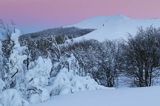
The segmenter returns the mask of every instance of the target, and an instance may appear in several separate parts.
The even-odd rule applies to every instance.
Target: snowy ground
[[[149,88],[127,88],[115,89],[111,89],[92,91],[80,92],[75,94],[60,96],[54,97],[53,100],[50,101],[45,103],[34,105],[31,106],[160,106],[160,100],[159,102],[160,92],[160,87],[151,87]]]

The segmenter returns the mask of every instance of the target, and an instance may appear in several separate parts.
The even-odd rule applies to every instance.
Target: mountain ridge
[[[134,35],[136,34],[139,27],[148,28],[146,27],[152,26],[158,28],[160,27],[160,19],[134,19],[124,15],[115,15],[113,16],[98,16],[87,19],[75,24],[65,26],[61,27],[61,28],[66,30],[72,28],[77,28],[82,30],[89,29],[93,29],[88,32],[89,33],[83,34],[80,36],[74,37],[74,40],[77,41],[84,39],[88,40],[92,39],[97,40],[101,42],[107,39],[112,40],[121,39],[125,39],[127,38],[129,34],[128,33],[132,34],[130,35]],[[43,33],[44,36],[48,35],[48,32],[51,32],[52,29],[45,29],[47,30],[43,30],[35,33],[24,34],[26,35],[33,34],[37,36],[41,34],[38,33]],[[59,29],[57,28],[53,28],[52,34],[53,33],[55,29]],[[72,30],[70,31],[71,33],[69,34],[72,34]],[[61,31],[60,29],[59,33]],[[75,32],[74,30],[73,33]]]

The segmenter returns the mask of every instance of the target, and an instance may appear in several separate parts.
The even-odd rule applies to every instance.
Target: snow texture
[[[30,105],[33,106],[160,106],[159,98],[160,96],[160,90],[159,92],[160,87],[151,87],[149,88],[132,88],[114,89],[108,89],[104,90],[90,91],[73,94],[72,95],[58,96],[54,98],[52,100],[45,103],[34,105]]]
[[[22,98],[18,91],[14,89],[8,89],[4,91],[3,91],[0,97],[0,104],[3,106],[27,106],[28,104],[28,102],[23,99]]]
[[[50,59],[44,59],[41,57],[39,57],[35,64],[35,67],[29,70],[28,71],[26,75],[26,78],[28,82],[30,82],[29,84],[36,87],[43,86],[41,87],[48,85],[49,74],[51,70],[52,66],[52,63]]]
[[[105,87],[103,87],[97,84],[97,82],[93,80],[93,79],[88,76],[84,77],[78,75],[72,70],[68,71],[68,69],[64,68],[64,69],[60,71],[54,81],[54,83],[52,87],[51,86],[52,92],[52,94],[55,95],[60,95],[69,94],[82,91],[91,90],[105,89]]]
[[[3,88],[4,90],[5,84],[4,82],[1,78],[0,80],[0,93],[2,93]]]

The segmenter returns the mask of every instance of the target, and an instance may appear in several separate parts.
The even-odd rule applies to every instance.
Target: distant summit
[[[130,20],[130,18],[126,16],[122,15],[116,15],[112,16],[98,16],[94,17],[84,20],[79,23],[71,25],[68,25],[70,26],[68,27],[73,26],[81,28],[86,28],[90,27],[91,28],[95,28],[95,29],[100,27],[104,24],[105,24],[110,21],[119,21],[126,20]]]
[[[77,40],[82,39],[95,39],[99,41],[104,41],[106,39],[115,40],[113,39],[125,38],[129,35],[127,34],[130,33],[134,35],[136,34],[138,28],[141,27],[145,28],[151,26],[151,25],[155,27],[160,27],[160,19],[133,19],[129,17],[122,15],[116,15],[112,16],[99,16],[88,19],[85,20],[73,25],[69,25],[65,27],[73,27],[83,28],[92,29],[96,29],[96,30],[92,32],[78,38],[76,38]]]

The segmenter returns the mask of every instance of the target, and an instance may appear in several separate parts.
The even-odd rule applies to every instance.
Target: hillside
[[[36,40],[42,38],[57,37],[65,37],[66,39],[70,39],[82,36],[87,34],[93,31],[95,29],[87,29],[87,28],[85,29],[73,27],[69,27],[65,28],[59,27],[60,28],[55,28],[43,30],[38,32],[25,34],[20,36],[20,39],[23,40],[31,38],[32,39]]]
[[[128,33],[135,35],[137,31],[138,28],[141,27],[145,28],[152,25],[152,26],[156,27],[160,27],[160,19],[133,19],[126,16],[121,15],[118,15],[114,16],[100,16],[91,18],[78,23],[73,25],[66,26],[66,27],[70,27],[72,26],[80,28],[86,28],[96,29],[96,30],[92,32],[87,34],[84,36],[77,38],[76,39],[76,40],[85,39],[95,39],[99,41],[104,41],[106,39],[114,40],[115,39],[120,39],[128,37]]]

